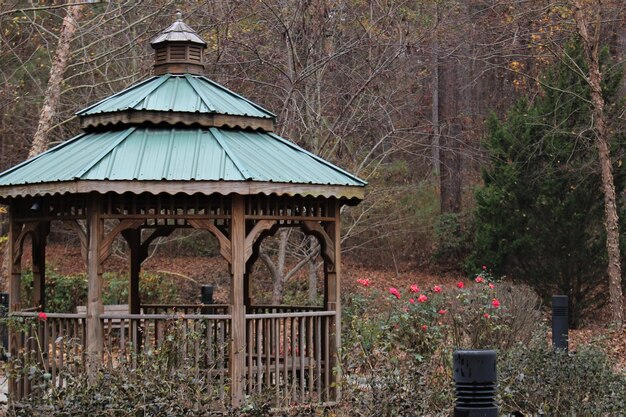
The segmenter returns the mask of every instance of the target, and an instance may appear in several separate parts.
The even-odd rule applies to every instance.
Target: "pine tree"
[[[579,324],[582,313],[589,307],[607,299],[599,289],[606,280],[606,248],[600,173],[592,136],[588,133],[591,117],[590,92],[587,84],[563,63],[559,63],[545,76],[543,94],[533,102],[523,99],[511,109],[506,120],[502,122],[492,115],[488,123],[487,148],[493,163],[483,173],[484,186],[476,192],[476,230],[474,251],[469,260],[469,265],[489,264],[497,274],[507,275],[530,284],[546,297],[558,293],[570,296],[571,325]],[[621,71],[614,66],[612,71],[606,71],[603,92],[608,104],[616,101]],[[583,69],[582,49],[578,43],[571,43],[566,51]],[[623,189],[623,167],[621,162],[614,164],[618,192]],[[612,137],[614,145],[619,142],[617,137]]]

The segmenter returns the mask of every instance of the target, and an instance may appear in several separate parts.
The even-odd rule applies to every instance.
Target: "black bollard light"
[[[498,417],[498,411],[496,403],[496,387],[497,383],[496,362],[496,352],[492,350],[461,350],[453,352],[453,364],[456,398],[456,404],[454,412],[454,417]]]
[[[211,285],[204,285],[202,286],[201,287],[201,303],[205,305],[208,305],[213,304],[213,295],[214,287]],[[203,308],[202,310],[202,314],[213,314],[213,309],[211,308]]]
[[[552,335],[553,347],[556,349],[561,349],[568,350],[568,296],[564,295],[556,295],[552,297]]]
[[[0,342],[2,346],[0,350],[0,360],[7,360],[7,353],[9,349],[8,344],[8,327],[3,321],[0,325]],[[0,292],[0,318],[4,318],[8,316],[9,304],[9,294],[5,292]]]

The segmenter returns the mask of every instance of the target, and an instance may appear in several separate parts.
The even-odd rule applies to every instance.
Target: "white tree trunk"
[[[48,146],[48,132],[53,125],[60,99],[63,75],[68,63],[70,55],[70,44],[77,28],[77,21],[81,13],[82,8],[81,4],[68,7],[66,16],[64,18],[58,43],[50,71],[50,75],[45,96],[43,105],[41,110],[37,129],[34,135],[31,147],[27,158],[31,158],[45,151]]]

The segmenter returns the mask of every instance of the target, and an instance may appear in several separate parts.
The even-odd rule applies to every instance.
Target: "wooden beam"
[[[191,219],[187,222],[193,227],[199,229],[204,229],[210,231],[217,239],[219,243],[220,247],[220,253],[225,260],[232,265],[232,239],[227,238],[222,232],[214,223],[212,220],[195,219]],[[244,239],[245,237],[245,230],[244,232]]]
[[[31,239],[32,251],[33,292],[33,305],[41,309],[42,311],[45,310],[45,251],[48,233],[49,235],[50,226],[49,222],[41,222],[35,231]]]
[[[326,267],[332,270],[336,261],[335,258],[335,241],[334,237],[330,236],[324,228],[319,222],[311,221],[305,221],[301,222],[302,229],[309,235],[315,236],[319,241],[321,248],[320,253],[327,265]],[[331,225],[335,225],[335,221],[328,223]]]
[[[257,239],[261,234],[263,232],[272,228],[278,222],[275,220],[259,220],[248,234],[245,239],[245,255],[244,257],[246,262],[250,258],[253,252],[254,248],[254,244]]]
[[[129,268],[130,272],[129,277],[129,294],[128,298],[129,306],[129,313],[134,314],[140,314],[140,305],[139,286],[141,263],[141,229],[128,229],[121,232],[127,242],[129,247]]]
[[[139,227],[144,224],[145,220],[143,219],[124,219],[119,222],[119,224],[115,227],[103,238],[99,248],[100,251],[99,254],[101,262],[104,262],[110,255],[113,242],[117,236],[119,234],[123,231],[129,229],[135,229]]]
[[[13,216],[14,208],[9,206],[9,229],[8,250],[10,275],[9,292],[9,312],[16,312],[20,310],[21,264],[21,251],[17,251],[18,238],[23,227],[23,224],[16,222]],[[19,339],[20,335],[18,330],[9,330],[9,351],[12,358],[16,358],[18,354]],[[9,376],[8,393],[10,398],[17,399],[17,381],[13,372],[9,372]]]
[[[232,405],[235,409],[242,404],[245,394],[245,385],[244,381],[245,369],[246,335],[244,296],[245,252],[245,202],[243,196],[235,195],[232,199],[230,240],[231,244],[232,257],[231,267],[232,275],[230,299],[232,320],[231,331],[230,362],[230,371],[232,395]]]
[[[172,194],[182,193],[190,195],[200,193],[207,195],[215,193],[225,195],[233,193],[241,195],[251,195],[262,194],[269,195],[306,196],[345,199],[345,204],[356,205],[364,198],[364,186],[327,185],[282,183],[254,181],[212,181],[208,180],[186,181],[142,181],[126,180],[104,181],[86,180],[84,181],[62,181],[50,183],[8,186],[0,186],[0,199],[12,197],[70,193],[74,194],[95,192],[103,194],[109,192],[121,194],[128,192],[138,194],[146,192],[153,194],[165,193]]]
[[[338,356],[341,345],[341,290],[340,281],[341,261],[340,238],[340,204],[336,201],[332,201],[330,207],[332,213],[334,213],[335,221],[328,224],[326,230],[334,245],[333,260],[332,264],[325,262],[325,276],[326,280],[325,291],[325,302],[327,311],[335,311],[335,318],[330,324],[330,333],[329,337],[330,347],[330,360],[331,364],[330,369],[337,369],[337,372],[333,374],[334,392],[334,401],[339,401],[341,397],[341,377],[340,367],[337,367]]]
[[[97,378],[97,370],[100,364],[102,358],[103,340],[103,330],[100,316],[103,312],[102,291],[102,262],[100,256],[104,225],[103,221],[100,217],[101,211],[100,196],[96,194],[92,194],[88,203],[87,211],[88,225],[88,292],[86,326],[87,330],[86,340],[88,375],[90,383],[95,383]]]

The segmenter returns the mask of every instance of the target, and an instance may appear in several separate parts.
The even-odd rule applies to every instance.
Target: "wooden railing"
[[[330,331],[336,314],[332,311],[317,311],[320,307],[254,306],[256,313],[246,315],[246,340],[245,377],[247,394],[273,394],[275,407],[295,402],[304,403],[326,403],[334,400],[331,385],[333,378],[333,357]],[[100,314],[103,330],[102,365],[113,368],[123,365],[132,369],[140,365],[140,361],[157,352],[168,355],[168,367],[184,366],[211,385],[225,404],[229,397],[229,357],[231,342],[231,314],[193,314],[193,308],[204,308],[208,306],[194,306],[185,311],[176,305],[177,314],[145,314],[106,313]],[[71,372],[85,372],[86,314],[67,314],[47,313],[46,320],[40,320],[37,312],[19,312],[11,316],[25,318],[11,328],[13,342],[11,346],[13,370],[10,385],[14,400],[32,393],[34,386],[44,378],[57,387],[64,386],[64,376]],[[308,311],[293,312],[300,308]],[[33,379],[32,369],[37,369]]]
[[[85,360],[84,352],[85,340],[85,314],[75,314],[47,313],[45,319],[39,319],[39,313],[33,312],[13,312],[10,317],[23,318],[23,322],[16,319],[12,324],[13,343],[11,347],[11,377],[9,381],[11,391],[16,399],[22,398],[30,394],[34,386],[47,379],[49,385],[62,387],[64,383],[64,377],[69,372],[76,373],[83,372]]]
[[[223,304],[141,304],[142,313],[149,314],[210,314],[225,315],[229,314],[229,305]]]
[[[166,314],[104,314],[100,315],[104,331],[103,365],[113,368],[121,364],[135,368],[145,355],[152,355],[158,351],[161,356],[167,355],[169,367],[183,366],[195,372],[197,378],[202,377],[205,383],[210,382],[219,394],[220,400],[227,400],[227,387],[229,350],[231,315],[202,315],[181,313],[176,315]]]
[[[273,392],[277,406],[298,402],[322,403],[331,401],[331,391],[330,387],[332,372],[329,339],[330,320],[334,320],[335,311],[309,311],[311,312],[293,313],[246,314],[247,337],[246,378],[247,394]]]
[[[253,305],[248,307],[249,314],[265,314],[288,313],[306,312],[317,311],[324,311],[324,306],[300,306],[278,305]]]

